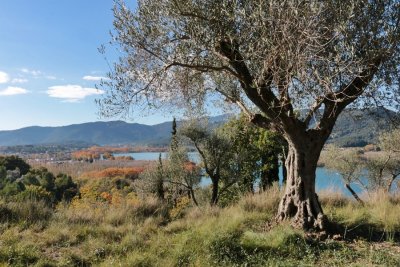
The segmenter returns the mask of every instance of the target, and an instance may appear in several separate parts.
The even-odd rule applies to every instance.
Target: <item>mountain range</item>
[[[128,123],[124,121],[111,121],[105,122],[99,121],[72,125],[55,127],[47,127],[35,126],[27,127],[15,130],[0,131],[0,146],[35,145],[51,144],[80,143],[103,145],[121,145],[125,144],[136,145],[165,145],[170,142],[172,122],[166,122],[154,125],[150,125],[135,123]],[[209,118],[209,122],[213,124],[220,124],[228,119],[230,115],[222,115]]]
[[[171,132],[171,122],[166,122],[154,125],[149,125],[134,123],[129,123],[122,121],[115,121],[103,122],[99,121],[58,127],[45,127],[35,126],[23,128],[16,130],[0,131],[0,146],[32,145],[51,144],[61,144],[77,142],[82,142],[90,144],[105,145],[120,145],[124,144],[137,145],[165,145],[169,143]],[[345,110],[339,118],[328,142],[334,143],[340,146],[363,146],[367,144],[376,142],[379,133],[389,129],[389,124],[386,119],[388,114],[393,116],[394,112],[383,109],[376,109],[372,111],[350,110]],[[210,117],[209,122],[215,125],[221,124],[229,119],[230,115],[220,115],[222,116]]]

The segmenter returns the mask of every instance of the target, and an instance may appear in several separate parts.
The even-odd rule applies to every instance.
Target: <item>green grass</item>
[[[397,199],[378,194],[365,199],[367,204],[363,207],[352,201],[343,197],[325,192],[319,195],[327,216],[341,225],[350,239],[337,241],[330,238],[320,241],[299,230],[293,229],[289,224],[273,225],[266,223],[273,220],[280,193],[274,188],[262,194],[245,196],[236,204],[225,208],[199,207],[187,207],[182,218],[171,221],[157,201],[153,199],[146,200],[134,207],[105,205],[87,206],[61,205],[49,215],[48,207],[39,203],[27,203],[20,205],[13,203],[0,203],[1,211],[12,219],[2,219],[0,225],[0,265],[21,266],[400,266],[400,248],[398,236],[400,231],[400,205]],[[34,207],[34,211],[28,211],[28,207]]]

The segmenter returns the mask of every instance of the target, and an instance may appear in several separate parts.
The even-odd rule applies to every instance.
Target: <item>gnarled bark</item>
[[[315,183],[317,163],[322,146],[313,146],[312,141],[307,148],[305,141],[302,145],[289,143],[289,149],[286,161],[287,177],[285,192],[280,202],[278,212],[277,221],[292,220],[292,224],[297,228],[309,229],[313,228],[314,229],[324,230],[326,226],[326,217],[319,202],[318,197],[315,191]]]

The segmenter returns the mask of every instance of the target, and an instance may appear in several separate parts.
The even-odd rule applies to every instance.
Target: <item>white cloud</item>
[[[58,78],[56,77],[51,75],[47,75],[45,78],[49,80],[55,80]]]
[[[29,91],[23,88],[18,87],[14,87],[10,86],[3,90],[0,90],[0,96],[9,96],[23,94],[27,94]]]
[[[0,84],[5,83],[7,83],[9,80],[9,75],[6,73],[2,71],[0,71]]]
[[[108,80],[108,78],[107,77],[99,76],[94,76],[86,75],[88,76],[84,76],[82,79],[89,81],[95,81]]]
[[[78,102],[88,96],[95,95],[99,95],[104,93],[104,91],[93,88],[84,88],[79,85],[63,85],[59,86],[53,86],[48,88],[50,89],[46,91],[49,96],[51,97],[63,99],[66,102]]]
[[[42,74],[42,72],[38,70],[31,70],[26,68],[22,68],[21,70],[23,73],[30,74],[34,76],[38,76]]]
[[[23,78],[15,78],[11,80],[11,83],[15,84],[18,83],[24,83],[28,82],[28,80]]]

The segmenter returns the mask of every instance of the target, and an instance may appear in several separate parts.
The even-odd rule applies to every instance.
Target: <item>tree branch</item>
[[[240,53],[236,45],[231,41],[226,39],[221,41],[220,41],[216,49],[219,53],[229,60],[229,64],[231,65],[238,75],[239,81],[245,93],[253,103],[254,103],[266,113],[271,115],[271,117],[275,117],[280,113],[275,111],[280,103],[273,93],[269,87],[259,88],[263,90],[262,96],[261,98],[257,89],[256,91],[254,80],[246,64],[244,59]]]
[[[323,115],[320,121],[319,128],[329,135],[332,130],[335,123],[337,119],[340,114],[346,107],[357,99],[361,95],[372,80],[374,76],[378,70],[379,66],[383,60],[383,56],[380,56],[371,61],[371,62],[361,74],[355,78],[348,84],[342,87],[338,92],[334,93],[327,94],[323,100],[323,104],[325,104],[325,107]]]
[[[239,77],[239,75],[237,73],[227,66],[222,66],[220,67],[208,65],[202,65],[198,64],[196,65],[183,63],[177,62],[173,62],[169,64],[163,69],[167,70],[172,67],[174,66],[178,66],[197,70],[201,72],[207,72],[211,70],[216,71],[226,71],[235,76],[235,77]]]

